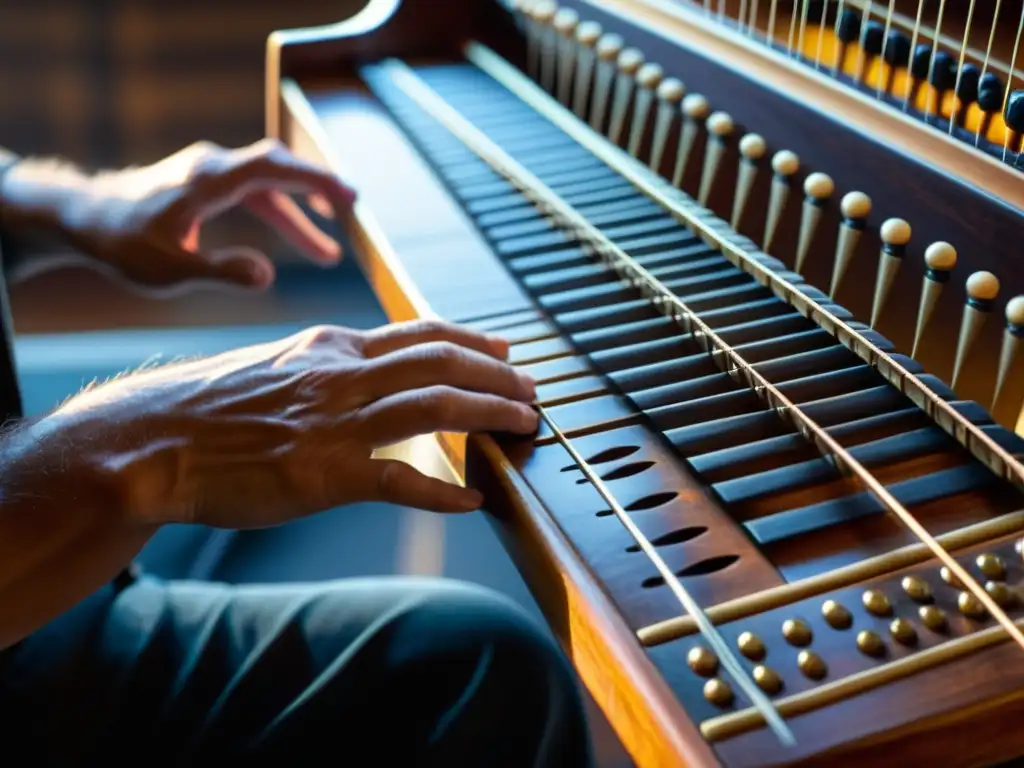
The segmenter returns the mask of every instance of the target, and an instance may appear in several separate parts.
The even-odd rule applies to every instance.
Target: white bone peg
[[[821,217],[823,207],[834,191],[834,182],[827,174],[816,172],[809,175],[805,180],[804,187],[805,196],[802,208],[802,213],[798,237],[798,243],[794,269],[798,274],[802,274],[802,270]]]
[[[798,156],[790,150],[781,150],[774,155],[772,159],[773,178],[769,197],[762,248],[764,252],[769,253],[770,249],[789,196],[793,176],[799,169],[800,165]]]
[[[558,34],[552,25],[553,20],[558,10],[557,3],[552,0],[539,0],[531,10],[531,15],[536,24],[538,43],[540,54],[540,82],[543,88],[549,92],[554,92],[555,82],[555,73],[558,39]]]
[[[612,102],[611,123],[609,129],[608,137],[614,144],[620,144],[625,126],[625,122],[634,89],[636,82],[636,75],[645,62],[642,52],[635,48],[626,48],[620,54],[617,61],[618,70]]]
[[[882,241],[870,323],[872,328],[876,327],[891,290],[892,285],[901,265],[912,231],[910,226],[905,220],[893,218],[882,223],[880,230],[880,237]]]
[[[631,156],[639,157],[643,139],[648,125],[652,103],[657,89],[664,78],[664,72],[661,66],[654,63],[647,63],[641,67],[636,76],[636,93],[632,124],[628,144],[628,150]]]
[[[938,301],[944,286],[957,262],[957,252],[951,244],[939,241],[930,245],[925,252],[926,271],[923,281],[915,333],[911,356],[916,359],[919,345],[925,329]]]
[[[735,127],[731,116],[724,112],[714,112],[707,118],[706,125],[708,136],[705,148],[704,161],[698,195],[698,201],[702,206],[706,206],[717,174],[721,159],[726,147],[726,140],[732,133]]]
[[[840,225],[835,254],[830,292],[830,297],[835,298],[851,263],[872,206],[870,198],[864,193],[855,191],[845,194],[841,201],[840,207],[843,218]]]
[[[579,24],[576,31],[577,49],[577,62],[573,92],[573,111],[581,119],[586,119],[586,110],[592,83],[596,57],[596,45],[602,34],[602,27],[598,22],[587,21]]]
[[[993,304],[999,293],[1000,283],[997,277],[990,272],[980,271],[972,274],[968,279],[966,285],[967,299],[964,307],[952,378],[950,384],[952,388],[956,389],[964,364],[986,321],[992,312]]]
[[[992,402],[992,410],[996,408],[1002,395],[1011,370],[1020,354],[1021,350],[1024,345],[1024,296],[1016,296],[1008,302],[1006,308],[1006,327],[1004,331],[997,376]]]
[[[709,103],[705,97],[699,94],[688,94],[682,101],[683,127],[680,133],[680,142],[672,182],[677,188],[681,187],[686,168],[699,128],[699,122],[706,118],[710,109]]]
[[[730,223],[729,225],[738,232],[756,176],[759,163],[767,152],[767,145],[762,136],[754,133],[748,133],[742,137],[739,143],[740,160]]]
[[[678,115],[681,102],[685,94],[685,86],[681,80],[669,77],[663,80],[657,89],[658,106],[651,152],[650,167],[656,172],[660,169],[673,123]]]
[[[610,33],[602,36],[599,40],[596,47],[597,65],[590,121],[591,128],[599,133],[603,131],[604,127],[608,104],[614,85],[618,58],[624,46],[623,38],[616,34]]]
[[[562,8],[556,14],[553,20],[553,25],[559,36],[557,43],[558,69],[557,98],[559,102],[568,107],[571,96],[571,92],[576,56],[575,34],[579,21],[579,15],[575,10],[568,8]]]

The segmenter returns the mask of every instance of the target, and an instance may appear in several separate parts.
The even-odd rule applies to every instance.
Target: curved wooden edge
[[[439,434],[437,444],[454,471],[471,479],[487,496],[488,517],[587,687],[612,724],[629,753],[641,768],[667,768],[720,765],[719,760],[646,654],[635,633],[631,631],[586,566],[503,449],[489,435],[470,436]],[[356,259],[389,317],[394,321],[434,315],[428,304],[408,275],[370,210],[358,203],[348,223]],[[297,131],[304,132],[327,163],[344,176],[344,170],[298,84],[286,80],[281,90],[283,113],[281,137],[293,141]]]
[[[616,730],[625,747],[639,765],[661,768],[720,765],[718,759],[645,653],[641,645],[512,461],[490,435],[473,435],[467,443],[467,477],[486,494],[489,517],[583,681]]]

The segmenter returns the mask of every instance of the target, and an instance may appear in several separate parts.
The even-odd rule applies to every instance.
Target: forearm
[[[19,427],[0,437],[0,648],[8,647],[80,601],[117,575],[141,549],[156,529],[124,522],[119,513],[120,499],[117,489],[91,473],[69,469],[65,456],[74,454],[76,445],[60,445],[58,438],[38,434],[47,427],[35,424]]]

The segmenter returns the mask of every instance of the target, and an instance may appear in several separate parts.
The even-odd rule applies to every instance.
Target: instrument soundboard
[[[495,2],[375,0],[354,18],[329,27],[275,33],[268,45],[268,132],[339,173],[360,191],[350,228],[365,273],[391,318],[437,317],[508,337],[512,362],[535,376],[542,429],[530,440],[498,435],[438,436],[438,445],[458,472],[486,492],[486,510],[582,676],[638,765],[918,764],[995,765],[1024,754],[1024,731],[1013,726],[1024,712],[1024,440],[1016,433],[1024,396],[1024,280],[1020,245],[1024,231],[1024,81],[1017,66],[1024,12],[1014,1],[946,8],[946,0],[901,2],[587,0]]]

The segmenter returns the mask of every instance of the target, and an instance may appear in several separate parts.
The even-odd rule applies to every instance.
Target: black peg
[[[934,113],[937,118],[942,118],[942,106],[945,94],[955,87],[956,81],[957,63],[953,56],[944,51],[936,51],[932,64],[930,76],[930,83],[935,91],[936,102]]]
[[[863,25],[860,41],[862,52],[858,59],[859,64],[856,78],[859,83],[863,83],[872,63],[881,54],[885,37],[885,25],[876,21],[870,21]]]
[[[884,61],[889,65],[885,88],[886,95],[891,94],[897,70],[906,68],[910,62],[911,54],[910,38],[899,30],[891,30],[887,38],[884,49]]]
[[[1016,90],[1010,94],[1006,107],[1004,118],[1010,134],[1008,145],[1011,151],[1018,153],[1024,152],[1024,90]]]
[[[992,72],[986,72],[980,81],[977,104],[983,113],[982,123],[977,134],[981,137],[985,137],[989,130],[993,117],[1002,109],[1005,95],[1005,88],[999,76]]]
[[[963,127],[970,106],[978,100],[981,71],[975,64],[968,63],[961,69],[956,88],[957,103],[954,116],[955,122],[958,127]]]
[[[847,7],[841,14],[836,26],[836,34],[839,42],[836,63],[836,67],[841,70],[845,61],[848,46],[858,40],[860,36],[861,20],[861,15]]]
[[[909,97],[909,101],[910,105],[914,105],[922,85],[928,78],[929,74],[933,49],[931,45],[926,43],[921,43],[916,46],[913,52],[910,64],[910,73],[912,85]]]

